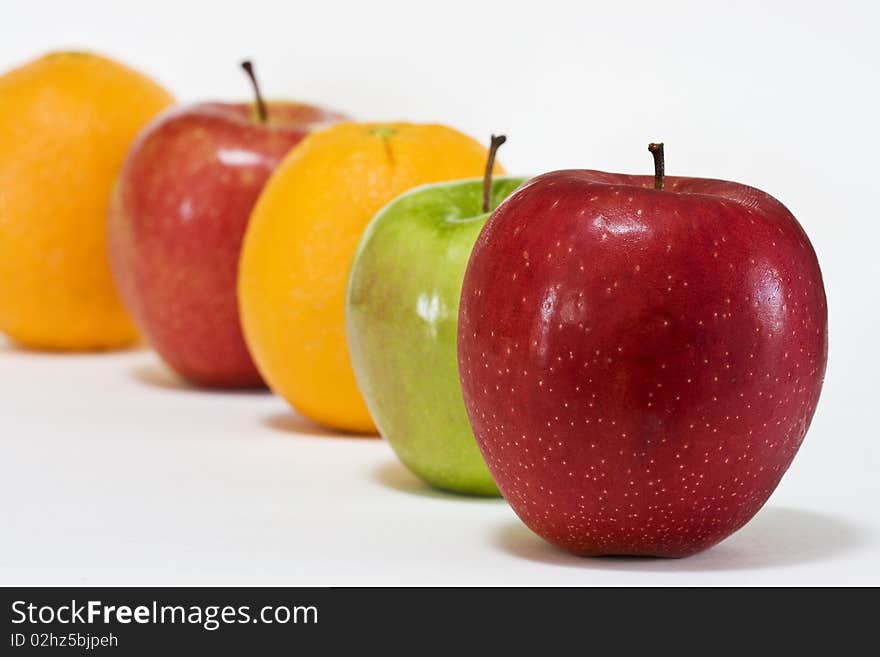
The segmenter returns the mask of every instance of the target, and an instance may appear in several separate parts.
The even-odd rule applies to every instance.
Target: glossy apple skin
[[[205,103],[175,109],[161,116],[142,132],[128,155],[112,200],[109,219],[109,251],[114,280],[137,326],[168,365],[184,378],[200,385],[212,387],[258,387],[264,384],[245,346],[237,308],[236,281],[239,252],[250,213],[261,190],[280,160],[310,131],[340,119],[340,115],[310,106],[292,103],[270,103],[267,123],[257,122],[251,105]]]
[[[551,542],[580,555],[624,554],[681,557],[703,550],[737,530],[759,510],[779,482],[801,444],[815,410],[824,377],[827,349],[827,310],[822,278],[813,248],[797,221],[782,204],[761,191],[731,182],[668,177],[663,191],[652,190],[653,178],[574,170],[544,174],[520,189],[492,215],[476,243],[463,283],[458,349],[464,399],[477,442],[504,497],[530,529]]]
[[[481,212],[482,180],[468,180],[422,186],[398,197],[377,214],[363,235],[351,267],[346,305],[347,337],[356,379],[375,423],[403,463],[415,474],[434,487],[464,494],[499,495],[477,447],[463,405],[456,349],[458,311],[462,279],[474,243],[489,214]],[[524,178],[496,178],[493,182],[491,207],[495,207],[523,182]]]

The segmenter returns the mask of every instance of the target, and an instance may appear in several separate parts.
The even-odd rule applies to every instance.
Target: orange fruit
[[[358,389],[348,354],[344,321],[344,298],[350,264],[363,230],[375,213],[393,198],[417,185],[482,175],[486,163],[487,147],[453,129],[439,125],[342,123],[310,135],[288,154],[266,185],[249,220],[239,267],[239,298],[241,318],[248,347],[265,381],[300,413],[324,425],[348,431],[371,433],[377,431]]]
[[[109,59],[88,53],[62,52],[47,55],[0,76],[0,330],[18,343],[35,348],[74,350],[118,347],[137,340],[137,334],[121,304],[112,283],[107,254],[106,229],[109,200],[113,184],[128,149],[140,128],[174,100],[167,92],[143,75]]]

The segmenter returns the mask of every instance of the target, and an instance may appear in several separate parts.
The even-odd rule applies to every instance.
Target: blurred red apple
[[[460,304],[459,363],[465,403],[480,449],[499,488],[522,520],[542,538],[582,555],[619,554],[679,557],[700,551],[720,541],[746,523],[766,501],[789,466],[810,424],[823,383],[827,350],[827,310],[822,277],[812,246],[798,222],[780,202],[755,188],[718,180],[662,176],[662,158],[655,178],[581,170],[559,171],[539,176],[511,196],[489,219],[470,258]]]
[[[263,382],[246,348],[238,316],[236,286],[238,258],[249,215],[267,179],[287,152],[311,131],[342,118],[339,114],[312,106],[290,102],[263,103],[248,62],[243,65],[255,84],[256,104],[203,103],[175,109],[159,117],[140,134],[127,157],[111,205],[109,224],[110,259],[116,284],[138,327],[170,368],[196,384],[215,387],[256,387]]]

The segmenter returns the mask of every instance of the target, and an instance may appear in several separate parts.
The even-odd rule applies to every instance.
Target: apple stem
[[[647,146],[649,151],[653,155],[655,171],[654,190],[664,190],[665,168],[664,145],[663,143],[651,143]]]
[[[492,182],[492,174],[497,151],[501,145],[505,143],[507,139],[505,135],[497,135],[492,134],[490,139],[490,143],[483,182],[482,212],[486,213],[490,211],[490,201]]]
[[[255,97],[255,102],[258,118],[260,123],[265,123],[268,115],[267,108],[262,96],[258,82],[255,74],[253,65],[251,61],[247,60],[241,62],[241,68],[245,71],[251,82]]]

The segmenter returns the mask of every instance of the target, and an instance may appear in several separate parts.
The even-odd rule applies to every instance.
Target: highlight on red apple
[[[537,177],[518,190],[492,214],[477,241],[467,267],[460,304],[458,354],[464,401],[476,439],[498,487],[522,520],[542,538],[581,555],[623,554],[681,557],[709,548],[745,524],[764,505],[791,463],[809,427],[823,384],[827,351],[827,308],[822,276],[812,245],[794,216],[775,198],[753,187],[726,181],[665,175],[663,144],[651,144],[656,175],[627,175],[587,170],[556,171]]]

